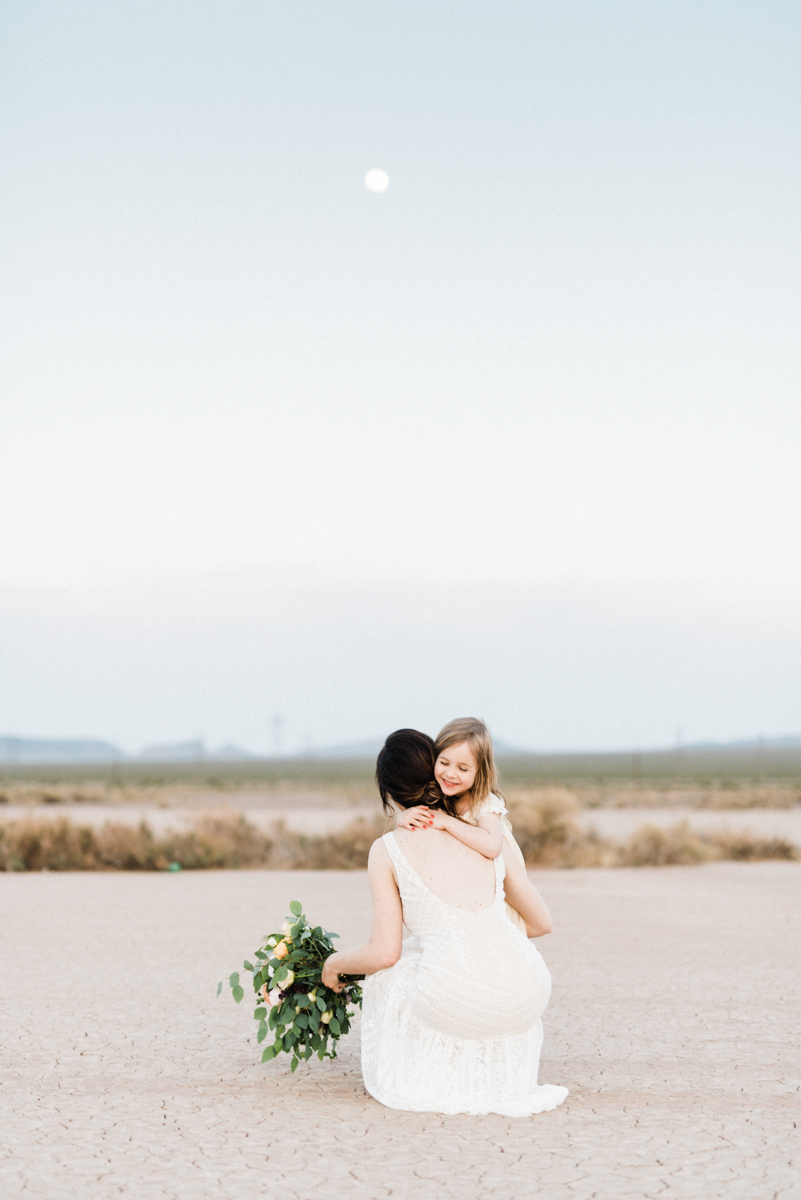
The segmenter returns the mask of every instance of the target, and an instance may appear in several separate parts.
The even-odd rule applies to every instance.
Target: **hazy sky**
[[[0,17],[0,305],[2,309],[0,457],[0,732],[111,736],[132,748],[143,741],[198,736],[268,748],[271,714],[284,714],[287,747],[372,736],[400,723],[432,727],[459,713],[478,710],[504,738],[535,747],[614,746],[740,735],[801,729],[801,403],[801,220],[801,10],[791,2],[401,3],[8,0]],[[390,174],[387,193],[369,194],[362,178],[374,166]]]

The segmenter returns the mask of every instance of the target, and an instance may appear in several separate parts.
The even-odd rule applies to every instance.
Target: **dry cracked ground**
[[[575,1200],[661,1197],[667,1200],[797,1200],[801,1195],[801,863],[717,864],[693,868],[538,872],[535,877],[555,912],[556,932],[541,945],[555,979],[540,1080],[568,1085],[572,1093],[563,1108],[534,1118],[450,1117],[389,1111],[364,1094],[359,1071],[358,1032],[347,1038],[337,1063],[303,1065],[292,1077],[284,1063],[259,1065],[250,1006],[215,997],[215,985],[283,918],[289,899],[301,899],[309,915],[341,933],[344,945],[364,936],[370,919],[366,877],[361,873],[42,874],[0,876],[0,1007],[2,1018],[0,1193],[2,1200],[102,1200],[122,1195],[137,1200],[238,1200],[242,1197],[470,1200],[475,1197]]]

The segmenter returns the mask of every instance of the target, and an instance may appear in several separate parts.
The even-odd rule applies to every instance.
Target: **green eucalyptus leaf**
[[[265,1022],[262,1021],[257,1032],[257,1043],[261,1043],[266,1037],[268,1033],[268,1028]]]
[[[327,1007],[327,1000],[324,996],[318,995],[316,1002],[317,1006],[321,1013],[326,1011]]]
[[[329,1028],[332,1033],[336,1036],[340,1036],[341,1030],[340,1024],[336,1017],[332,1017],[329,1023]]]
[[[244,989],[238,984],[232,988],[232,994],[234,999],[236,1003],[240,1003],[244,996]]]
[[[239,982],[239,972],[233,972],[229,977],[229,984],[233,989]]]
[[[259,1006],[255,1009],[253,1014],[254,1018],[258,1020],[262,1020],[266,1017],[267,1011],[266,1007]]]
[[[223,988],[223,983],[221,980],[218,984],[216,994],[218,998]]]
[[[244,960],[243,965],[244,969],[250,972],[254,972],[254,967],[248,960]]]
[[[298,1057],[293,1057],[291,1064],[291,1071],[294,1072],[298,1065]]]
[[[300,902],[296,901],[292,901],[289,905],[290,912],[295,916],[298,917],[302,914],[302,906]]]
[[[277,1056],[276,1055],[277,1053],[274,1046],[269,1046],[264,1049],[262,1056],[262,1062],[266,1062]]]

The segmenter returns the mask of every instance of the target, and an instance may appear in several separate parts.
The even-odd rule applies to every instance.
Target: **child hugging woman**
[[[399,815],[399,826],[372,845],[367,869],[374,903],[371,937],[355,949],[334,952],[323,965],[322,982],[337,991],[346,986],[340,975],[365,974],[362,1028],[362,1068],[366,1090],[386,1107],[421,1112],[499,1114],[521,1117],[554,1109],[565,1100],[567,1088],[537,1081],[543,1034],[541,1017],[550,997],[551,976],[532,940],[551,931],[551,918],[544,900],[527,878],[521,855],[504,851],[503,800],[496,794],[491,742],[481,722],[454,722],[444,730],[439,743],[411,728],[390,734],[378,758],[376,778],[385,810]],[[519,920],[509,920],[507,898]],[[402,942],[404,924],[412,936]]]
[[[476,718],[462,718],[451,721],[442,728],[435,742],[435,782],[441,792],[441,798],[433,788],[420,804],[398,812],[397,827],[409,830],[439,829],[447,832],[487,858],[494,859],[504,850],[508,870],[512,861],[524,868],[523,856],[514,838],[504,798],[499,789],[491,736],[485,724]],[[525,933],[526,926],[522,916],[507,902],[508,917]],[[439,800],[443,807],[431,807]]]

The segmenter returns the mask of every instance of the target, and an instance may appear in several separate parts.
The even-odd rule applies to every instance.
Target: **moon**
[[[365,187],[371,192],[377,194],[385,192],[389,185],[389,178],[386,172],[381,169],[376,168],[368,171],[364,179]]]

